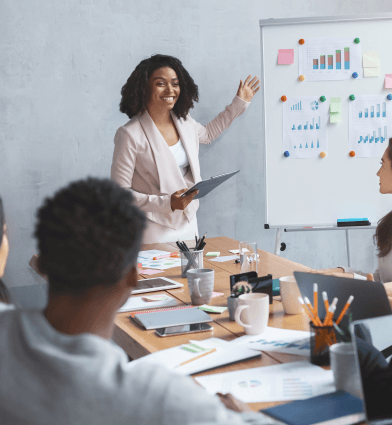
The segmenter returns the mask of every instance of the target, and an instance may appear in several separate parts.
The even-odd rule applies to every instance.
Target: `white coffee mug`
[[[299,290],[297,282],[293,276],[288,276],[286,277],[279,278],[280,286],[280,291],[281,299],[284,311],[287,314],[299,314],[303,312],[303,308],[299,302],[298,298],[302,296]]]
[[[235,321],[244,328],[245,335],[258,335],[263,333],[267,326],[269,315],[269,295],[260,293],[250,293],[238,296],[239,304],[235,312]]]
[[[357,397],[361,397],[361,383],[358,368],[357,370],[355,359],[354,347],[352,343],[347,343],[343,342],[332,345],[329,349],[330,355],[331,368],[333,372],[336,390],[343,390]]]
[[[188,288],[191,299],[193,305],[198,305],[209,304],[211,300],[214,287],[214,270],[210,269],[192,269],[187,271]]]

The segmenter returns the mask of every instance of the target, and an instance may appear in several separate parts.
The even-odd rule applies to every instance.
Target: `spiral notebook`
[[[148,330],[167,327],[210,322],[212,321],[211,317],[206,313],[198,308],[193,306],[182,306],[172,308],[141,311],[136,311],[130,314],[131,318]]]

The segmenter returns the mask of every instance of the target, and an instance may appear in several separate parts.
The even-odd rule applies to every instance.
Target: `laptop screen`
[[[383,423],[392,423],[392,315],[357,321],[351,325],[351,329],[356,356],[357,370],[359,370],[362,385],[363,397],[365,407],[368,421],[371,422],[383,421]],[[391,421],[384,422],[385,419],[391,419]]]

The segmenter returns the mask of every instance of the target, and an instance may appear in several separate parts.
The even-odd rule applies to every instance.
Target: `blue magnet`
[[[357,78],[358,77],[358,73],[356,72],[355,71],[352,75],[353,78]]]
[[[392,95],[390,94],[388,94],[387,97],[388,100],[392,100]]]
[[[290,155],[291,154],[287,151],[285,151],[284,154],[285,157],[289,157]]]

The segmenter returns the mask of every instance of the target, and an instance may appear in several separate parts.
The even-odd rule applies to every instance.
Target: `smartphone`
[[[206,323],[202,323],[198,324],[194,324],[177,326],[172,327],[162,328],[156,329],[156,333],[161,337],[177,335],[191,333],[209,331],[213,330],[213,327]]]

